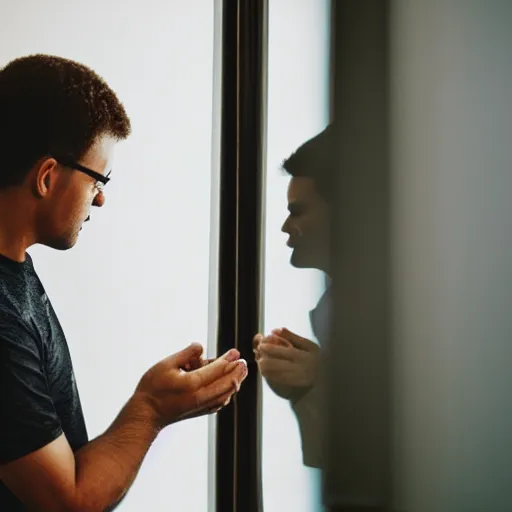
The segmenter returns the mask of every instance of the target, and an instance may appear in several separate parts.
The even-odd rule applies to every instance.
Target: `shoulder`
[[[7,308],[2,305],[0,308],[0,357],[3,363],[9,360],[19,360],[19,358],[32,357],[40,358],[41,354],[41,343],[30,323],[14,310]]]

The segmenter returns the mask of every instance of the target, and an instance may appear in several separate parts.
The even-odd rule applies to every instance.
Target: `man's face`
[[[39,230],[41,234],[41,243],[50,247],[61,250],[65,250],[74,246],[78,239],[83,223],[90,219],[91,206],[102,207],[105,201],[104,193],[98,189],[98,184],[95,179],[77,170],[59,166],[58,175],[53,185],[51,196],[45,205],[45,209],[41,217],[41,225]],[[116,141],[108,136],[103,136],[98,138],[92,146],[78,163],[105,176],[109,173]]]
[[[288,209],[290,213],[282,227],[282,231],[290,235],[286,245],[292,248],[291,264],[298,268],[315,268],[320,270],[327,271],[328,261],[330,224],[329,220],[330,214],[328,204],[318,193],[313,179],[304,177],[292,177],[288,189]]]

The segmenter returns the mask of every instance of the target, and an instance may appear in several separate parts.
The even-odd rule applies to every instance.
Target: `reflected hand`
[[[234,348],[215,360],[205,360],[201,358],[203,347],[198,344],[193,344],[185,349],[162,360],[146,372],[137,386],[136,393],[144,399],[153,411],[155,424],[159,429],[167,425],[181,420],[216,412],[229,403],[233,394],[238,391],[247,374],[247,363],[243,360],[239,359],[240,355]]]
[[[258,334],[254,337],[253,346],[256,358],[260,371],[273,391],[283,398],[296,401],[309,391],[315,382],[319,371],[320,355],[320,348],[315,343],[284,328],[273,330],[271,335],[265,336]]]

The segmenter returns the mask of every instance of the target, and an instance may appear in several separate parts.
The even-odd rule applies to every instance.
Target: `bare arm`
[[[110,506],[118,504],[134,481],[145,456],[160,430],[153,412],[143,399],[135,394],[127,403],[111,426],[104,434],[85,446],[75,454],[75,485],[79,493],[77,499],[81,505],[80,510],[103,510]]]
[[[135,478],[144,457],[159,431],[154,421],[150,408],[135,394],[122,410],[110,428],[103,434],[74,454],[73,453],[64,434],[47,446],[27,456],[3,466],[0,470],[0,475],[5,484],[23,501],[30,510],[63,512],[72,511],[99,511],[110,510],[117,505],[129,488]]]
[[[196,371],[186,372],[180,369],[185,364],[174,356],[159,363],[144,376],[135,393],[106,432],[73,454],[64,434],[43,448],[24,457],[0,467],[0,477],[16,496],[31,510],[43,512],[101,512],[113,509],[123,497],[133,482],[146,453],[159,432],[165,425],[185,418],[216,411],[226,403],[239,386],[246,374],[245,364],[222,358]]]

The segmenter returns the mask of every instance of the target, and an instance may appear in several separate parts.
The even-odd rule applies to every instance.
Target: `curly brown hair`
[[[131,130],[130,121],[123,106],[114,92],[101,77],[85,65],[61,57],[37,54],[16,59],[0,70],[0,153],[2,162],[0,170],[0,189],[21,184],[32,167],[42,158],[53,153],[64,155],[78,161],[92,145],[98,136],[109,135],[119,140],[127,139]]]

